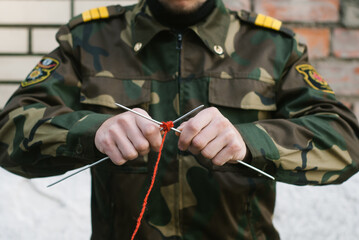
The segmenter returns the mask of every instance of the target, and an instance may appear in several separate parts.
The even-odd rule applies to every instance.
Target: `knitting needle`
[[[51,187],[71,177],[100,163],[110,158],[108,157],[104,157],[106,158],[103,158],[94,163],[85,166],[76,172],[55,182],[47,186],[47,188]],[[120,104],[116,103],[116,105],[127,110],[147,119],[157,124],[161,125],[162,123],[155,120],[135,111],[124,106]],[[173,123],[175,123],[181,120],[199,109],[204,107],[204,105],[201,105],[199,106],[187,113],[173,121]],[[180,131],[174,128],[171,129],[179,131],[179,133],[181,133]]]
[[[67,179],[79,173],[96,165],[108,159],[110,157],[106,157],[92,164],[88,165],[84,167],[78,171],[58,181],[47,186],[48,187],[50,187]],[[272,176],[244,162],[240,160],[237,160],[237,162],[253,170],[258,172],[267,177],[273,180],[275,180],[276,179]],[[157,124],[161,125],[162,123],[159,122],[142,114],[135,111],[124,106],[120,104],[116,103],[116,105],[140,116]],[[173,121],[173,123],[175,123],[181,120],[199,109],[204,107],[204,105],[202,105],[198,107],[185,114],[179,118]],[[171,128],[176,131],[176,130],[180,133],[182,132],[174,128]]]
[[[199,109],[204,107],[204,105],[201,105],[197,107],[189,112],[188,112],[180,117],[173,121],[173,125],[174,124],[179,121],[183,119],[194,112],[198,110],[199,110]],[[159,130],[161,131],[164,129],[162,128]]]
[[[272,176],[259,169],[254,167],[251,165],[244,162],[240,160],[237,160],[237,162],[247,167],[252,169],[252,170],[256,171],[265,176],[273,180],[274,180],[276,179]]]
[[[162,123],[153,119],[142,114],[138,112],[124,106],[120,104],[116,103],[115,104],[120,107],[137,115],[142,117],[159,125],[162,125]],[[181,131],[175,128],[170,128],[173,130],[179,133],[181,133]]]
[[[83,168],[74,173],[59,180],[47,186],[47,188],[51,187],[71,177],[81,172],[98,164],[110,158],[108,157],[104,157],[106,158],[103,158],[96,162],[89,165],[84,166]]]
[[[109,159],[109,157],[105,157],[94,163],[86,166],[74,173],[55,182],[47,186],[47,188],[51,187],[73,176],[96,165],[108,159]],[[276,179],[272,176],[254,167],[253,166],[246,163],[240,160],[237,160],[237,162],[247,167],[252,169],[252,170],[256,171],[269,178],[273,180],[275,180]]]
[[[199,109],[204,107],[204,105],[201,105],[199,106],[187,113],[173,121],[174,124],[179,121],[183,119],[194,112],[198,110],[199,110]]]

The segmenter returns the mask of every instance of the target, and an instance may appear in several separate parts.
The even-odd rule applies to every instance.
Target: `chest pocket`
[[[212,78],[211,77],[209,85],[209,103],[219,108],[220,111],[234,124],[250,122],[270,118],[277,109],[275,98],[276,98],[274,81],[272,82],[268,82],[254,79],[242,78],[234,79]]]
[[[123,80],[107,77],[90,77],[83,81],[81,88],[81,97],[80,101],[86,109],[102,113],[113,114],[119,113],[123,111],[116,106],[115,103],[119,103],[127,107],[141,107],[147,109],[151,97],[150,88],[151,84],[149,80]]]
[[[132,108],[139,107],[148,110],[150,100],[151,82],[147,80],[122,80],[114,78],[104,77],[91,77],[84,80],[81,87],[81,97],[80,101],[82,105],[82,109],[93,111],[99,113],[116,115],[125,111],[115,105],[115,103],[119,103],[127,107]],[[143,157],[141,155],[139,158],[133,161],[129,161],[125,164],[121,166],[117,166],[108,161],[107,164],[107,169],[115,173],[124,173],[128,174],[133,173],[140,173],[147,172],[148,168],[148,156]]]

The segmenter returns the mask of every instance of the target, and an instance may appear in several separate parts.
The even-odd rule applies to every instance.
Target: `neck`
[[[202,4],[199,8],[189,13],[176,13],[170,10],[157,0],[147,0],[147,3],[153,15],[156,19],[158,21],[162,24],[169,27],[177,29],[184,29],[188,27],[196,24],[200,22],[206,18],[212,12],[215,7],[215,0],[208,0]]]

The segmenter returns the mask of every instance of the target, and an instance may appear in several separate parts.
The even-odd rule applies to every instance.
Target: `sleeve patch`
[[[306,64],[301,64],[303,65],[298,65],[296,68],[297,71],[304,76],[304,79],[306,83],[314,89],[329,93],[334,94],[334,92],[329,85],[324,79],[316,70],[313,66]]]
[[[30,73],[26,78],[25,81],[21,82],[21,87],[26,87],[43,81],[47,79],[51,74],[59,65],[59,61],[53,58],[48,57],[44,57],[46,58],[41,59],[39,63],[37,65]]]

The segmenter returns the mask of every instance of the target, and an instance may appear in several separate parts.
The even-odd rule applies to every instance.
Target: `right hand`
[[[148,154],[151,148],[155,151],[159,151],[161,145],[162,139],[159,127],[155,124],[131,112],[126,112],[115,116],[105,121],[96,132],[95,139],[95,144],[98,150],[110,157],[113,163],[117,165],[122,165],[128,161],[136,159],[140,155],[142,156]],[[134,110],[143,114],[149,116],[144,110],[136,108]]]

